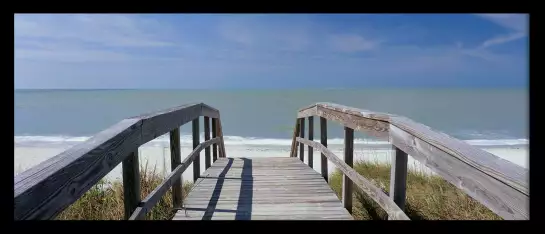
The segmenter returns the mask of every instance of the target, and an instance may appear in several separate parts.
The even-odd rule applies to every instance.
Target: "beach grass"
[[[122,181],[112,181],[102,180],[94,186],[75,202],[68,207],[55,218],[59,220],[124,220],[123,186]],[[146,219],[151,220],[167,220],[172,218],[176,211],[173,209],[172,196],[172,189],[169,189],[154,207],[153,209],[146,214]],[[141,167],[140,172],[141,198],[143,199],[155,189],[164,179],[164,173],[157,172],[156,167],[152,170],[148,169],[147,162],[146,165]],[[183,197],[188,194],[193,184],[188,181],[183,181]]]
[[[462,191],[439,176],[427,174],[421,171],[415,170],[409,170],[407,177],[406,201],[405,212],[411,220],[501,220],[502,218],[495,214],[486,207],[467,195]],[[380,188],[387,194],[389,190],[390,169],[391,167],[388,163],[372,161],[358,161],[354,163],[354,169],[360,174]],[[367,195],[363,193],[354,185],[353,202],[353,217],[358,220],[387,220],[387,214],[380,206]],[[329,181],[330,185],[340,199],[342,195],[342,172],[336,170],[330,174]]]

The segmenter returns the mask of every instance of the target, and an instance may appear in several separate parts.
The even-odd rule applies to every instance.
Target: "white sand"
[[[67,146],[34,147],[28,146],[15,146],[15,153],[14,157],[15,161],[14,167],[15,175],[34,166],[66,150]],[[143,165],[148,161],[148,168],[153,170],[154,165],[157,172],[163,173],[167,174],[170,170],[170,149],[166,147],[148,146],[140,147],[140,164]],[[236,145],[226,145],[227,157],[245,157],[249,158],[258,157],[288,157],[289,153],[289,146],[277,147],[272,146],[260,148]],[[519,147],[493,148],[483,148],[483,149],[500,157],[523,167],[528,168],[528,147]],[[362,160],[376,161],[385,163],[390,161],[392,150],[388,149],[371,149],[359,148],[356,146],[354,154],[354,161]],[[411,169],[425,172],[432,173],[428,168],[423,166],[411,157],[409,157],[408,165]],[[107,175],[107,179],[121,179],[121,163],[114,170]],[[319,172],[321,167],[320,153],[314,150],[314,169]],[[192,180],[193,176],[193,168],[191,164],[183,174],[184,180]],[[337,156],[342,157],[343,151],[341,146],[334,146],[330,148]],[[193,150],[187,147],[181,147],[182,160]],[[201,162],[201,172],[203,172],[205,164],[203,151],[200,158]],[[333,171],[334,167],[332,163],[328,163],[329,172]],[[305,163],[308,163],[308,153],[305,153]]]

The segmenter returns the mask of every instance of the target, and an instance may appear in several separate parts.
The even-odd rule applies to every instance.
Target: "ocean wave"
[[[88,136],[66,136],[62,135],[48,136],[32,136],[14,136],[14,144],[45,144],[64,145],[62,144],[74,145],[87,140],[91,138]],[[240,146],[287,146],[291,145],[292,141],[291,139],[260,138],[254,137],[228,136],[224,136],[225,145]],[[497,139],[493,140],[487,139],[474,139],[472,140],[465,140],[468,144],[476,146],[502,146],[529,145],[529,139]],[[363,139],[359,138],[354,140],[354,145],[388,146],[390,142],[370,139]],[[146,144],[162,146],[169,145],[169,139],[168,135],[163,135]],[[182,146],[192,146],[192,135],[181,135],[180,140]],[[344,139],[340,138],[333,138],[328,140],[328,145],[344,145]],[[200,142],[204,141],[203,133],[202,132]],[[319,142],[319,139],[314,141]]]

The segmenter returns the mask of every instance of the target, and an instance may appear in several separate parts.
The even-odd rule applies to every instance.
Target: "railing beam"
[[[314,125],[313,121],[314,117],[313,116],[309,116],[308,119],[308,130],[309,140],[313,141],[314,137]],[[308,163],[309,167],[313,168],[313,150],[312,146],[309,145],[308,148]]]
[[[171,162],[171,171],[175,171],[176,167],[180,165],[181,161],[180,137],[180,128],[176,128],[170,132],[170,140]],[[183,196],[182,192],[183,184],[183,178],[180,174],[180,177],[176,180],[173,183],[172,193],[173,205],[174,208],[178,208],[182,206]]]
[[[305,118],[300,118],[299,121],[300,121],[299,128],[300,126],[299,137],[304,138],[305,132]],[[304,162],[304,144],[302,143],[300,143],[300,154],[299,156],[301,161]]]
[[[344,160],[347,165],[352,168],[353,166],[353,142],[354,134],[353,129],[346,127],[344,129],[345,134],[344,139]],[[348,212],[352,213],[352,199],[353,183],[347,175],[343,175],[343,186],[342,193],[343,203],[344,207],[348,210]]]
[[[321,144],[325,147],[327,147],[327,121],[325,118],[321,117],[320,117],[320,126],[321,134],[320,132]],[[328,161],[324,153],[321,153],[321,172],[322,176],[326,181],[327,183],[328,179]]]
[[[216,138],[217,136],[217,118],[212,118],[212,138]],[[218,155],[218,146],[216,143],[212,145],[212,149],[213,153],[212,152],[213,161],[214,163],[217,159]]]
[[[130,216],[134,210],[138,207],[138,203],[141,201],[140,186],[139,164],[138,155],[138,148],[122,161],[123,192],[124,202],[124,215],[125,219],[129,219]]]
[[[207,141],[210,139],[210,118],[205,116],[204,119],[204,140]],[[211,162],[210,147],[206,147],[205,150],[205,170],[209,168],[211,166]]]
[[[199,128],[199,118],[197,118],[192,121],[192,135],[193,149],[195,149],[199,144],[199,133],[200,135]],[[197,154],[193,161],[193,175],[194,181],[198,181],[197,180],[200,176],[200,153],[197,153]]]

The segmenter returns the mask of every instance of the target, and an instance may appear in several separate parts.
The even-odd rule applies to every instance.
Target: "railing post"
[[[216,138],[217,136],[217,118],[212,118],[212,138]],[[214,163],[217,159],[217,152],[218,148],[216,143],[215,142],[212,146],[213,156],[213,161]]]
[[[300,118],[300,128],[299,137],[304,138],[305,133],[305,118]],[[300,159],[303,163],[304,161],[304,144],[302,143],[300,143]]]
[[[221,120],[219,117],[217,120],[217,136],[220,137],[220,141],[219,148],[220,149],[219,156],[221,158],[225,158],[226,156],[224,141],[223,136]]]
[[[140,187],[139,163],[138,158],[138,147],[134,152],[133,152],[122,161],[123,190],[124,202],[124,215],[125,219],[129,219],[130,215],[134,212],[141,200]]]
[[[313,141],[314,124],[313,123],[313,116],[309,116],[308,119],[308,136],[310,141]],[[312,146],[309,145],[308,148],[308,163],[309,167],[313,168],[313,150]]]
[[[177,166],[181,164],[180,138],[180,128],[174,128],[170,133],[170,140],[171,162],[171,171],[175,170]],[[181,175],[178,179],[174,181],[172,187],[172,191],[173,207],[178,208],[182,206],[182,202],[183,198],[182,189],[183,178]]]
[[[320,128],[321,132],[320,134],[321,140],[321,144],[325,147],[327,148],[327,121],[325,118],[321,117],[320,118]],[[326,157],[322,152],[321,155],[321,173],[323,178],[328,182],[328,161]]]
[[[200,135],[199,128],[199,117],[198,117],[192,121],[192,135],[193,149],[195,149],[199,144],[199,133]],[[194,181],[195,181],[199,178],[200,174],[200,153],[198,153],[193,162],[193,173]]]
[[[292,144],[290,153],[290,157],[297,157],[297,149],[299,144],[296,140],[296,137],[298,137],[299,131],[299,125],[300,123],[298,118],[296,118],[296,121],[293,134],[292,140]]]
[[[210,118],[206,116],[204,118],[204,140],[206,141],[210,140]],[[205,150],[205,170],[209,168],[211,165],[210,147],[206,147]]]
[[[401,210],[404,210],[406,195],[406,189],[407,167],[408,157],[407,153],[396,147],[392,146],[393,150],[391,167],[390,184],[390,191],[389,195]]]
[[[344,160],[346,164],[352,168],[353,166],[353,141],[354,133],[352,128],[345,127],[344,148]],[[351,181],[348,176],[344,175],[343,178],[343,193],[342,195],[344,207],[348,210],[349,213],[352,213],[352,189],[353,185]]]

